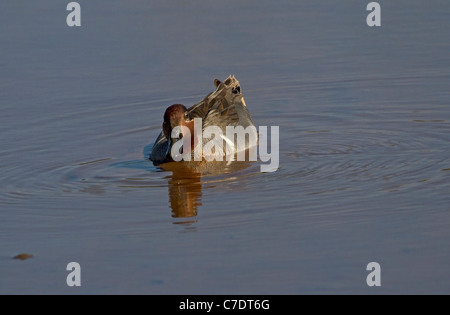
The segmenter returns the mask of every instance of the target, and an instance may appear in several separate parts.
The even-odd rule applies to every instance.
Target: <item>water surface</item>
[[[249,1],[177,3],[169,1],[82,1],[82,27],[67,28],[65,3],[43,0],[35,3],[20,0],[0,3],[0,144],[0,293],[290,294],[331,293],[450,293],[450,195],[450,92],[449,5],[442,1],[408,1],[382,2],[382,28],[367,27],[365,4],[360,1],[283,1],[271,2]],[[258,162],[191,170],[175,164],[165,170],[154,166],[145,158],[160,130],[165,107],[174,103],[195,104],[213,89],[213,78],[223,79],[233,73],[241,83],[246,102],[257,126],[280,126],[280,169],[273,173],[260,173]],[[374,260],[382,266],[382,287],[374,289],[366,286],[366,265]],[[82,288],[70,288],[66,286],[67,263],[77,261],[82,267]],[[35,255],[25,262],[11,259],[22,252]]]

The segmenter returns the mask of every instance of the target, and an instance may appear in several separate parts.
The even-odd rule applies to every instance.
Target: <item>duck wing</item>
[[[241,126],[246,127],[254,124],[248,111],[246,106],[239,82],[234,76],[229,76],[226,80],[222,82],[216,79],[214,82],[216,87],[215,91],[209,94],[200,102],[194,105],[187,110],[191,118],[203,118],[203,129],[209,126],[217,126],[225,131],[226,126]]]

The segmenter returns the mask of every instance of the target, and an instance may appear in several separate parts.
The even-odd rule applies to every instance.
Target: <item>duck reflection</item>
[[[225,181],[228,177],[224,175],[243,170],[249,167],[253,163],[248,161],[241,162],[237,161],[229,162],[225,161],[199,162],[190,161],[192,162],[174,162],[158,165],[162,169],[173,173],[167,177],[169,186],[168,187],[169,200],[172,211],[172,217],[177,218],[192,218],[197,216],[198,209],[202,204],[202,185],[209,182],[208,179],[215,182]],[[182,223],[189,223],[194,221],[192,221]]]
[[[167,171],[172,171],[172,175],[168,176],[168,190],[170,205],[172,212],[172,217],[177,218],[188,218],[197,216],[197,209],[201,204],[202,189],[201,182],[201,174],[190,168],[184,168],[178,163],[173,162],[160,166]]]

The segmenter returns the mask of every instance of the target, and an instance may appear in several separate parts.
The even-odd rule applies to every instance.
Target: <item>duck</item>
[[[166,109],[163,118],[162,130],[156,139],[152,148],[149,159],[156,165],[175,161],[171,154],[173,144],[184,137],[182,131],[175,138],[172,132],[175,127],[186,127],[190,132],[191,137],[190,141],[191,147],[182,147],[180,153],[184,154],[189,153],[194,154],[194,148],[199,143],[198,139],[194,137],[195,129],[195,122],[200,122],[197,118],[201,119],[201,128],[202,132],[209,127],[219,128],[226,146],[235,142],[225,137],[227,126],[237,127],[242,126],[245,130],[248,126],[254,129],[257,138],[256,127],[245,102],[241,87],[238,80],[232,74],[223,81],[214,78],[215,90],[210,93],[199,102],[188,108],[182,104],[173,104]],[[255,143],[247,140],[246,138],[244,150],[248,149]],[[236,146],[233,151],[236,152]]]

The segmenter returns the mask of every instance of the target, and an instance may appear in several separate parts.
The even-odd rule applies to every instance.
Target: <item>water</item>
[[[66,27],[66,3],[44,0],[32,4],[28,1],[5,1],[0,4],[0,111],[0,293],[301,294],[308,293],[450,293],[449,252],[450,198],[450,110],[449,5],[443,1],[408,1],[382,2],[382,28],[370,28],[365,24],[367,4],[360,1],[244,2],[198,1],[191,3],[133,1],[133,5],[126,2],[83,1],[81,28]],[[177,165],[163,171],[144,159],[161,128],[163,110],[172,103],[194,104],[213,89],[213,78],[223,79],[234,73],[241,83],[247,104],[257,126],[280,126],[280,169],[274,173],[259,173],[259,163],[244,163],[221,170],[224,165],[200,170],[188,170]],[[77,261],[82,267],[82,288],[69,288],[66,284],[68,262]],[[382,266],[382,288],[368,288],[366,265],[374,260]],[[24,262],[11,259],[19,253],[30,253],[35,257]]]

